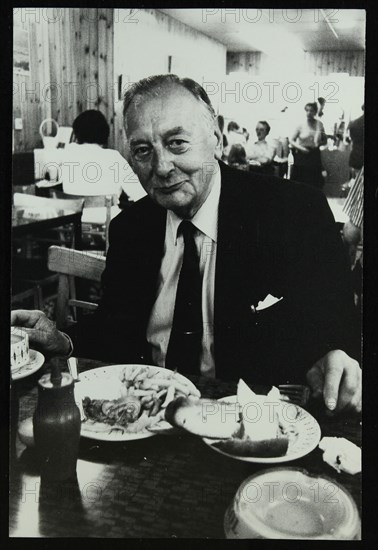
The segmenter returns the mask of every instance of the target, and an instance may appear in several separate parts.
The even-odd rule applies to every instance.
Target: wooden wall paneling
[[[71,20],[73,41],[72,48],[74,57],[73,92],[73,110],[72,115],[74,120],[79,113],[83,111],[83,90],[82,67],[82,56],[80,55],[81,39],[81,34],[82,30],[81,23],[82,16],[80,8],[71,8]]]
[[[305,52],[305,59],[306,71],[310,72],[315,76],[326,76],[331,73],[342,73],[346,72],[353,76],[362,77],[365,75],[364,58],[365,56],[364,51],[343,51],[327,51]]]
[[[36,45],[39,41],[37,37],[37,28],[41,25],[33,21],[29,25],[28,31],[29,33],[30,55],[30,73],[26,78],[24,82],[25,86],[24,90],[25,94],[21,99],[21,109],[23,122],[24,142],[25,151],[27,151],[35,141],[39,139],[38,133],[41,95],[43,84],[43,79],[38,68],[38,58]]]
[[[89,31],[88,12],[91,10],[86,10],[86,18],[83,11],[80,15],[81,41],[80,41],[78,50],[77,55],[80,61],[81,69],[81,80],[82,84],[81,88],[82,104],[82,112],[90,108],[91,108],[88,99],[89,70],[89,53],[90,49],[89,42]]]
[[[51,107],[51,101],[46,101],[45,96],[45,91],[51,80],[51,77],[49,69],[49,29],[47,21],[43,21],[41,26],[36,26],[37,33],[40,32],[40,40],[38,43],[39,47],[38,64],[38,77],[43,83],[41,98],[41,108],[39,120],[40,122],[46,118],[51,118],[52,114]]]
[[[12,101],[13,119],[22,117],[21,107],[22,81],[21,76],[13,72],[13,92]],[[23,131],[17,131],[13,129],[13,145],[14,151],[18,152],[23,150]],[[13,127],[14,129],[14,122]]]
[[[228,52],[227,55],[226,71],[228,75],[233,71],[242,71],[252,76],[256,76],[260,74],[261,67],[263,64],[262,60],[263,56],[262,52]]]
[[[345,67],[346,57],[345,52],[337,52],[334,56],[336,67],[336,72],[346,72],[346,65]]]
[[[49,80],[51,87],[48,93],[50,96],[56,95],[56,86],[60,86],[61,79],[60,75],[61,69],[59,54],[61,53],[61,45],[59,42],[60,37],[59,30],[60,25],[55,21],[49,21],[48,26],[49,54],[49,73],[50,77]],[[60,122],[61,102],[51,100],[51,117],[55,119],[59,124]]]
[[[108,115],[109,107],[107,88],[108,84],[107,61],[107,22],[106,9],[99,8],[98,11],[98,73],[99,95],[99,101],[98,105],[100,110],[106,116]]]
[[[89,35],[89,50],[87,59],[88,61],[88,77],[87,100],[88,109],[99,109],[100,99],[100,95],[98,75],[98,39],[99,31],[98,26],[99,22],[97,9],[90,9],[90,20],[88,21]]]
[[[62,10],[62,17],[48,20],[42,17],[39,22],[26,22],[26,26],[29,31],[30,43],[30,75],[14,74],[13,117],[22,118],[24,123],[23,130],[14,131],[14,152],[29,151],[42,146],[39,134],[39,126],[43,119],[52,117],[61,125],[71,125],[78,114],[89,108],[100,108],[111,125],[109,146],[114,146],[114,109],[113,86],[114,73],[113,64],[113,9],[100,9],[66,8]],[[98,98],[94,88],[89,86],[95,82],[101,82]],[[52,130],[46,127],[47,132]]]
[[[62,114],[62,120],[61,124],[65,126],[71,126],[75,117],[74,115],[73,88],[74,81],[76,77],[75,72],[73,41],[73,33],[72,10],[70,8],[64,12],[64,16],[62,19],[62,37],[64,46],[63,51],[62,74],[61,92],[62,102],[65,111]]]
[[[115,92],[116,88],[114,80],[114,14],[113,10],[106,9],[106,14],[106,71],[107,75],[104,96],[106,98],[107,108],[107,119],[110,126],[109,145],[110,149],[115,147],[115,101],[118,100],[118,96]]]
[[[49,32],[48,23],[43,17],[39,24],[35,24],[35,42],[37,55],[35,69],[32,74],[33,81],[38,82],[39,91],[39,99],[35,109],[35,119],[30,123],[33,130],[33,135],[31,141],[27,146],[26,150],[43,147],[42,140],[39,133],[39,126],[44,119],[52,117],[52,105],[49,94],[49,87],[51,78],[49,68]]]

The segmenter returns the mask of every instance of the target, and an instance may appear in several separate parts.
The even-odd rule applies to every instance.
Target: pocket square
[[[268,308],[274,305],[283,299],[283,297],[279,298],[275,297],[270,294],[269,293],[263,301],[259,301],[255,309],[254,306],[251,306],[252,311],[260,311]]]

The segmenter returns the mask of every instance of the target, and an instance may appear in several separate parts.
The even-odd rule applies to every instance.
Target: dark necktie
[[[179,230],[183,233],[184,245],[183,261],[178,280],[172,328],[165,361],[165,366],[173,370],[177,369],[179,373],[188,373],[199,374],[200,360],[202,345],[203,324],[202,319],[202,279],[199,267],[199,258],[194,238],[195,228],[191,222],[185,220],[180,223]]]

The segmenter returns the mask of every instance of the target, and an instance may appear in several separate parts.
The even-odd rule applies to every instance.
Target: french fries
[[[95,416],[91,420],[113,424],[115,414],[116,416],[115,425],[121,424],[123,430],[128,433],[137,433],[145,430],[164,420],[164,411],[168,404],[180,395],[187,396],[191,395],[200,397],[200,392],[192,385],[186,384],[184,379],[177,376],[175,372],[162,369],[157,371],[152,367],[134,365],[136,366],[125,366],[119,377],[121,383],[120,399],[103,402],[101,408],[102,417]],[[93,400],[92,410],[97,411],[96,406],[102,403],[100,399],[96,403]]]

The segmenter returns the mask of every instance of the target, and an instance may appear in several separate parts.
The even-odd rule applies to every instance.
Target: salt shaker
[[[51,374],[44,375],[38,382],[38,403],[33,418],[33,427],[36,450],[41,470],[41,481],[63,481],[75,478],[81,426],[80,413],[74,399],[74,382],[72,376],[67,373],[61,373],[59,368],[53,367]]]

